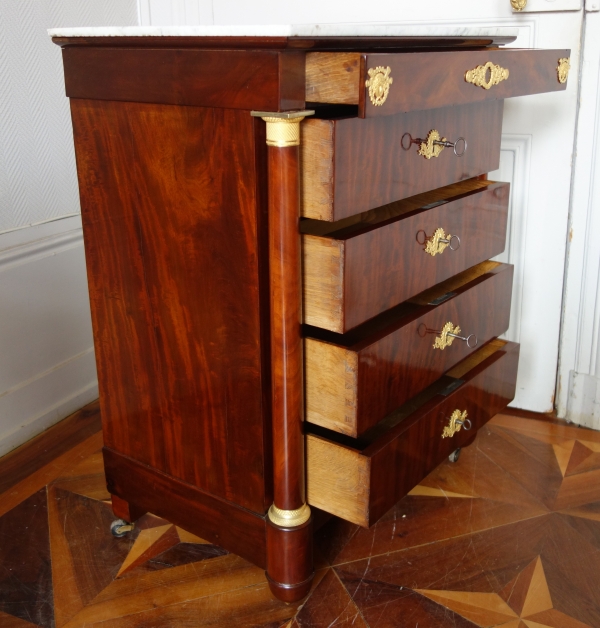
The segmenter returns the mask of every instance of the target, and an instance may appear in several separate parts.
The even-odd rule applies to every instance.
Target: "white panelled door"
[[[500,259],[516,265],[510,330],[506,336],[522,345],[516,398],[512,406],[546,413],[553,409],[556,381],[575,125],[577,108],[579,53],[583,17],[582,0],[529,0],[524,12],[514,12],[510,0],[431,0],[419,3],[402,0],[373,0],[368,3],[343,0],[305,0],[295,3],[276,0],[140,0],[142,23],[157,23],[150,14],[179,16],[174,23],[247,24],[389,22],[417,26],[513,27],[520,32],[514,47],[571,48],[571,69],[567,91],[506,100],[500,170],[490,176],[512,183],[507,249]],[[198,23],[195,16],[203,16]]]

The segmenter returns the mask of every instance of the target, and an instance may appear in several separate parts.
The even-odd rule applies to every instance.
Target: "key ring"
[[[460,425],[466,430],[464,431],[468,431],[472,428],[472,424],[470,420],[470,419],[467,418],[463,420],[462,419],[458,419],[454,422],[458,425]]]
[[[461,243],[460,238],[456,235],[451,235],[450,238],[441,238],[437,241],[448,244],[449,248],[453,251],[455,251],[459,248]],[[456,246],[452,247],[452,243],[454,241],[456,242]]]
[[[461,157],[463,156],[467,148],[467,143],[464,137],[459,137],[454,143],[446,141],[434,140],[432,144],[443,146],[449,148],[453,148],[453,151],[456,156]],[[461,152],[457,152],[457,145],[462,142],[463,147]]]
[[[469,336],[465,337],[458,335],[454,333],[448,332],[447,335],[461,340],[466,342],[469,348],[473,348],[477,346],[478,340],[476,335],[474,334],[470,334]],[[473,344],[469,343],[473,342]]]

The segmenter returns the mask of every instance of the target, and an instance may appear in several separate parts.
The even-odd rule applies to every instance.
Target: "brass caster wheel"
[[[111,523],[110,530],[112,535],[116,538],[121,538],[134,529],[134,523],[129,523],[121,519],[116,519]]]
[[[449,461],[453,463],[457,462],[459,459],[461,450],[462,449],[458,448],[449,455]]]

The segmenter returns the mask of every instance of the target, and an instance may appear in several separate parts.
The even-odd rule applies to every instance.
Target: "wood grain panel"
[[[0,624],[5,628],[31,628],[35,625],[28,621],[23,620],[17,617],[0,611]]]
[[[333,220],[332,206],[334,191],[335,126],[333,121],[310,118],[304,120],[301,126],[301,146],[300,150],[302,186],[301,203],[301,216],[328,221]]]
[[[0,517],[30,496],[57,478],[68,474],[84,460],[102,448],[103,441],[101,432],[98,432],[85,440],[35,471],[10,488],[0,496]]]
[[[570,56],[570,50],[530,50],[507,49],[491,50],[453,51],[369,54],[353,53],[309,52],[306,57],[306,100],[319,103],[364,105],[362,116],[373,117],[487,100],[504,99],[517,96],[564,90],[566,85],[559,82],[557,76],[558,59]],[[367,70],[379,66],[390,67],[393,81],[386,102],[380,106],[374,106],[365,94],[368,90],[363,79],[368,78]],[[485,64],[489,61],[509,70],[509,78],[487,89],[465,82],[465,72]]]
[[[109,443],[114,436],[112,428],[129,414],[145,421],[145,434],[132,439],[123,424],[119,436],[120,446],[130,454],[164,467],[164,450],[160,438],[154,439],[147,432],[162,431],[161,421],[152,416],[162,414],[154,385],[150,383],[151,370],[158,368],[154,356],[156,351],[151,313],[143,281],[143,259],[137,233],[135,216],[136,186],[131,168],[121,166],[135,162],[130,141],[122,141],[130,137],[126,113],[111,105],[76,100],[71,102],[86,254],[86,262],[98,373],[104,436]],[[117,352],[122,353],[119,365],[115,364]],[[120,352],[119,339],[126,344]]]
[[[271,111],[304,108],[304,55],[299,52],[279,52],[263,50],[185,50],[158,48],[153,49],[68,46],[63,49],[66,95],[71,98],[99,99],[106,100]]]
[[[106,446],[198,487],[261,513],[265,511],[263,396],[264,380],[261,361],[261,314],[256,163],[253,120],[246,112],[72,99],[72,105],[86,253]]]
[[[292,146],[283,148],[271,146],[268,151],[269,185],[268,191],[269,223],[270,305],[271,323],[270,327],[272,400],[273,484],[274,505],[285,510],[296,510],[305,503],[304,443],[302,429],[304,410],[303,383],[303,346],[301,334],[302,303],[301,282],[301,242],[298,234],[299,192],[298,147]]]
[[[19,628],[23,626],[49,628],[54,625],[53,592],[50,539],[48,529],[48,511],[46,491],[45,487],[26,499],[0,518],[0,563],[3,567],[0,571],[0,626],[8,628]]]
[[[343,104],[359,104],[357,99],[361,89],[361,63],[363,56],[358,53],[306,53],[306,77],[305,98],[307,102]]]
[[[304,121],[301,149],[303,186],[302,216],[319,220],[335,221],[453,183],[478,176],[498,168],[499,162],[503,101],[492,101],[365,119],[351,117],[332,119],[308,119]],[[414,144],[405,150],[402,146],[402,138],[407,132],[413,138],[425,138],[433,128],[451,141],[463,136],[467,140],[468,148],[462,157],[456,157],[451,149],[444,149],[439,157],[428,160],[418,154],[418,146]]]
[[[307,489],[308,503],[312,506],[318,507],[347,521],[364,525],[368,518],[370,496],[370,460],[354,450],[309,433],[306,437],[307,461]],[[393,468],[388,471],[394,473]]]
[[[305,323],[340,333],[346,331],[344,323],[345,319],[345,289],[344,284],[345,262],[345,242],[306,234],[302,236],[303,280],[303,319]]]
[[[358,369],[358,354],[351,350],[325,342],[320,342],[307,338],[305,342],[305,390],[306,420],[334,430],[352,434],[355,430],[357,411]]]
[[[173,478],[105,447],[103,453],[108,487],[110,492],[128,500],[134,500],[138,507],[164,518],[190,532],[217,545],[225,547],[262,568],[266,568],[266,528],[265,519],[237,505],[215,497],[179,480]]]
[[[455,449],[472,438],[472,432],[461,430],[451,438],[442,439],[441,435],[452,411],[456,409],[466,410],[475,430],[481,427],[512,400],[515,392],[519,345],[494,340],[491,344],[493,350],[483,349],[478,357],[469,363],[470,368],[459,380],[447,377],[386,419],[393,426],[382,434],[375,430],[372,438],[368,434],[359,441],[333,436],[328,439],[323,433],[307,435],[307,487],[309,504],[365,527],[373,525],[395,503],[406,494]],[[459,386],[452,390],[453,382]]]
[[[368,97],[364,99],[365,104],[364,113],[367,117],[378,117],[395,113],[500,99],[566,89],[566,84],[558,81],[557,68],[559,59],[571,56],[569,49],[548,50],[524,50],[506,49],[500,50],[460,51],[395,55],[381,54],[368,54],[365,63],[367,69],[381,65],[391,67],[394,82],[386,103],[382,106],[374,106]],[[509,70],[509,78],[487,89],[466,82],[465,73],[490,61]]]
[[[189,609],[191,601],[201,600],[215,600],[215,596],[223,595],[236,590],[251,591],[258,585],[265,587],[264,572],[236,555],[230,554],[225,556],[178,566],[140,575],[116,579],[68,623],[65,628],[74,628],[95,624],[104,628],[111,625],[141,626],[158,625],[206,625],[199,617],[198,608]],[[182,613],[175,619],[172,614],[174,609],[180,606],[185,607],[189,614]],[[252,607],[254,595],[248,595],[245,602]],[[225,602],[225,610],[230,608]],[[202,620],[207,616],[202,613]]]
[[[359,436],[400,405],[432,383],[446,371],[474,351],[466,342],[457,340],[443,350],[432,348],[436,335],[448,321],[459,326],[463,335],[476,334],[480,346],[507,330],[509,322],[513,267],[493,262],[485,262],[468,270],[403,304],[342,335],[306,326],[306,420],[351,436]]]
[[[332,224],[303,222],[304,302],[304,320],[307,324],[343,333],[435,284],[502,252],[505,246],[509,193],[509,184],[472,179],[367,212]],[[448,248],[433,257],[425,252],[424,243],[440,226],[449,234],[460,237],[460,245],[455,252]]]

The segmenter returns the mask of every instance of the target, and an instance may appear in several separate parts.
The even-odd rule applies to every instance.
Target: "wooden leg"
[[[312,518],[302,525],[291,528],[284,528],[276,525],[269,521],[267,527],[267,577],[271,591],[278,599],[290,603],[300,600],[308,594],[313,580],[313,560],[312,545],[313,539]]]
[[[313,575],[312,540],[312,519],[305,495],[305,462],[303,424],[304,416],[303,358],[302,351],[301,255],[299,227],[300,199],[299,155],[300,123],[306,112],[295,114],[261,114],[267,125],[268,168],[269,256],[270,269],[272,412],[274,504],[269,508],[267,531],[267,575],[272,593],[282,601],[293,602],[302,599],[309,591]]]
[[[111,499],[113,512],[117,518],[122,519],[127,522],[132,523],[146,514],[143,510],[138,508],[133,504],[122,499],[115,495],[111,495]]]

